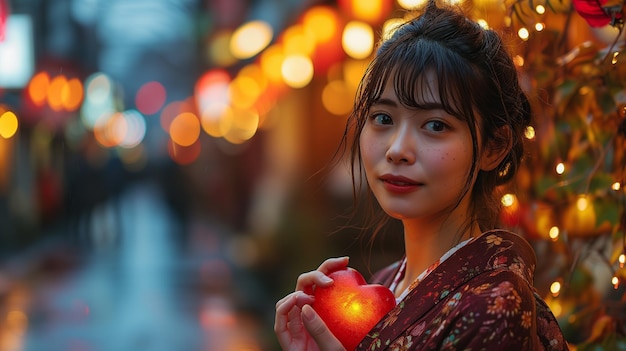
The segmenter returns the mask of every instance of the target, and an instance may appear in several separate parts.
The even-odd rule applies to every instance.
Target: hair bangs
[[[448,113],[462,120],[469,121],[474,120],[471,99],[467,94],[471,89],[465,85],[472,80],[469,76],[474,74],[468,68],[469,64],[457,54],[438,43],[428,40],[419,40],[406,48],[406,52],[400,55],[393,55],[396,60],[392,60],[389,64],[393,69],[391,78],[394,82],[395,93],[402,104],[410,108],[425,109],[430,109],[437,106],[441,107]],[[433,85],[432,77],[437,80]],[[433,97],[438,97],[439,101],[435,101]]]

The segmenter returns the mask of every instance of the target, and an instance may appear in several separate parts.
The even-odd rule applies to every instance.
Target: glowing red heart
[[[381,285],[373,284],[368,284],[359,272],[351,268],[347,268],[328,274],[335,281],[330,287],[319,287],[315,289],[314,294],[315,302],[311,305],[314,309],[347,350],[354,350],[371,329],[395,306],[395,297],[389,289]]]

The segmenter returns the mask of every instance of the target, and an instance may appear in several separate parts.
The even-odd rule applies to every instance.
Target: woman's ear
[[[487,142],[481,154],[480,167],[481,171],[490,171],[496,168],[506,156],[512,147],[512,136],[510,127],[505,125],[505,126],[500,127],[496,130],[492,139]]]

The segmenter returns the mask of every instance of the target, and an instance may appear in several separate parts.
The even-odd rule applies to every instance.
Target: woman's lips
[[[386,190],[391,192],[398,193],[405,193],[410,192],[415,190],[423,184],[402,176],[388,175],[384,175],[379,179],[381,179]]]

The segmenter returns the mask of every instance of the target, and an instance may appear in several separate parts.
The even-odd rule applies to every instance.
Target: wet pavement
[[[162,351],[185,350],[219,351],[240,350],[274,350],[276,346],[271,331],[273,298],[259,279],[234,264],[225,252],[223,243],[230,233],[218,223],[196,218],[183,226],[166,205],[158,188],[148,183],[141,183],[94,209],[90,216],[85,237],[68,239],[62,235],[5,260],[0,268],[0,351]],[[180,241],[179,232],[186,231],[185,239]]]

